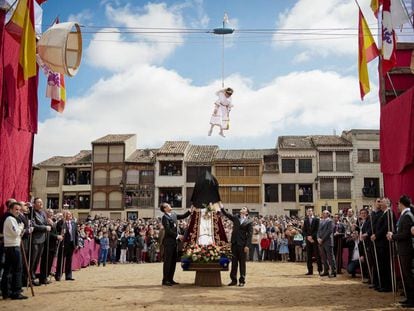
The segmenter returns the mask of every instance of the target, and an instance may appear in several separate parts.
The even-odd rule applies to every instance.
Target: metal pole
[[[23,244],[21,242],[21,247],[23,260],[28,276],[28,285],[30,286],[31,290],[32,297],[33,296],[35,296],[33,287],[31,275],[28,263],[27,261],[26,252],[25,252]]]

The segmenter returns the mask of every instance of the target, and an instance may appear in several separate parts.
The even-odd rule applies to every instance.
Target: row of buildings
[[[314,207],[317,214],[324,209],[336,212],[370,205],[375,197],[383,194],[383,181],[380,167],[378,130],[349,130],[340,135],[280,136],[274,149],[223,150],[214,145],[194,145],[187,141],[167,141],[159,149],[136,149],[136,134],[108,135],[92,142],[92,150],[83,150],[73,157],[55,156],[36,165],[33,173],[32,192],[34,196],[42,198],[48,208],[58,209],[70,208],[79,219],[96,214],[116,219],[150,218],[160,216],[158,207],[161,202],[169,202],[178,213],[191,206],[191,195],[198,175],[208,169],[219,181],[221,199],[227,208],[236,213],[242,206],[247,206],[252,214],[271,215],[277,214],[304,215],[306,207]]]

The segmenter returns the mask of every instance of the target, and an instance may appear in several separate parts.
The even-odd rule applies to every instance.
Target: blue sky
[[[138,148],[159,147],[165,140],[188,140],[195,144],[214,144],[224,148],[273,148],[279,135],[304,134],[329,134],[353,128],[378,128],[379,118],[376,61],[370,62],[371,92],[364,101],[360,102],[357,72],[357,8],[354,0],[229,0],[225,1],[197,0],[168,1],[84,0],[58,1],[49,0],[43,4],[43,31],[58,15],[61,21],[77,21],[82,25],[84,54],[79,72],[74,78],[66,78],[68,100],[64,114],[58,114],[50,108],[49,99],[44,97],[45,84],[43,76],[39,87],[39,132],[35,139],[35,162],[57,155],[74,155],[81,149],[91,149],[90,141],[110,133],[136,133],[138,137]],[[228,14],[230,22],[229,27],[237,29],[234,34],[225,36],[224,66],[225,70],[225,85],[235,88],[230,126],[226,139],[215,134],[207,138],[209,120],[216,97],[215,93],[221,86],[222,41],[220,36],[208,33],[187,34],[183,33],[125,34],[126,30],[149,28],[210,30],[221,26],[224,12]],[[376,21],[369,7],[369,0],[358,0],[374,33]],[[266,34],[262,31],[246,35],[247,30],[276,29],[280,31]],[[104,33],[109,28],[120,33]]]

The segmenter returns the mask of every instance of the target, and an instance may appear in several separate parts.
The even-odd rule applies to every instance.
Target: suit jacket
[[[162,223],[165,231],[164,235],[163,244],[165,245],[169,245],[177,243],[178,228],[177,221],[178,220],[187,218],[191,213],[192,212],[188,211],[184,214],[182,215],[178,215],[172,211],[170,216],[166,212],[162,217]]]
[[[399,255],[404,256],[409,256],[414,257],[414,251],[411,232],[411,228],[414,224],[414,216],[409,212],[405,212],[400,218],[397,227],[397,233],[393,235],[393,240],[397,241]]]
[[[320,222],[320,219],[316,217],[315,216],[312,220],[312,224],[310,224],[310,222],[309,217],[306,217],[304,221],[303,231],[303,235],[306,240],[307,244],[308,242],[309,241],[305,238],[308,236],[312,236],[312,237],[316,244],[317,237],[317,234]]]
[[[64,237],[63,241],[65,246],[73,246],[74,248],[78,246],[78,235],[77,224],[74,220],[70,220],[71,226],[71,233],[69,230],[66,220],[60,219],[56,225],[56,229],[58,234],[60,234],[64,232]]]
[[[33,210],[33,219],[31,220],[31,224],[34,228],[32,234],[32,243],[35,244],[41,244],[45,242],[47,229],[45,228],[48,226],[47,217],[44,211],[39,211]]]
[[[386,211],[381,213],[375,224],[374,231],[376,237],[375,242],[376,247],[388,247],[388,241],[386,237],[387,232],[391,231],[391,228],[389,228],[388,223],[389,211]]]
[[[355,243],[358,243],[359,256],[365,256],[362,243],[361,241],[356,241],[352,239],[348,239],[346,242],[346,246],[348,247],[348,263],[352,261],[353,253],[355,245]]]
[[[333,234],[334,224],[331,218],[321,219],[319,226],[317,234],[317,238],[323,239],[322,240],[322,244],[329,246],[333,246]]]
[[[227,218],[233,222],[233,228],[231,238],[231,243],[240,247],[250,247],[253,231],[253,221],[249,218],[245,219],[242,224],[240,216],[237,216],[230,214],[223,209],[221,211]]]

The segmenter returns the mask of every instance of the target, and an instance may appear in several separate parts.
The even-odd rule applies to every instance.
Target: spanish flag
[[[20,41],[19,64],[17,80],[19,87],[24,85],[25,81],[32,77],[36,76],[37,72],[36,61],[36,41],[34,25],[34,9],[33,0],[19,0],[16,8],[9,22],[6,27],[8,32],[17,40]]]
[[[379,9],[382,4],[383,0],[371,0],[371,4],[370,5],[373,12],[376,17],[377,18],[378,18],[379,10]]]
[[[370,91],[370,87],[368,71],[367,64],[369,62],[378,56],[379,52],[369,28],[360,8],[359,9],[359,24],[358,45],[359,47],[358,64],[359,75],[360,93],[362,101],[364,97]]]

